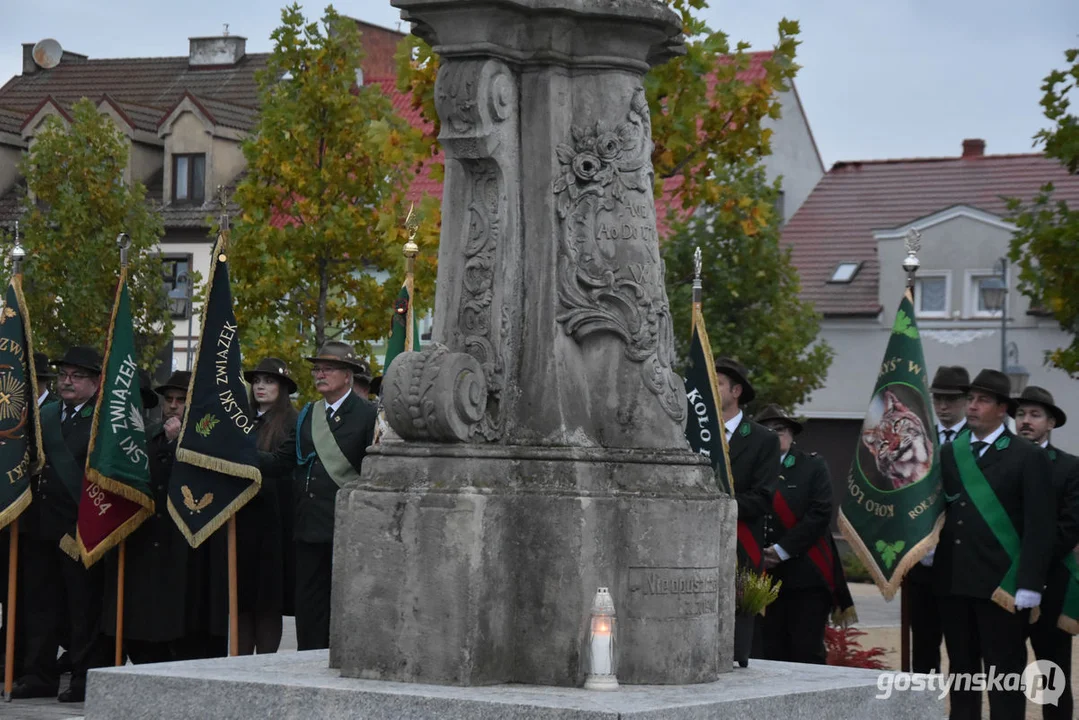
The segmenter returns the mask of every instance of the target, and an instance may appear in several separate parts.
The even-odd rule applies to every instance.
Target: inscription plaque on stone
[[[629,567],[628,592],[625,612],[627,617],[647,619],[673,619],[716,614],[718,610],[719,567],[688,568],[678,567]]]

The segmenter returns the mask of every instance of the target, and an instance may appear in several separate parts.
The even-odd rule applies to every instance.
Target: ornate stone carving
[[[475,358],[468,354],[450,352],[443,344],[432,343],[422,351],[399,354],[390,367],[384,380],[386,400],[384,415],[393,429],[402,439],[420,441],[467,441],[478,429],[486,410],[487,387],[483,369]]]
[[[665,290],[663,265],[659,255],[654,214],[650,121],[644,89],[635,89],[625,121],[612,128],[598,121],[591,127],[572,127],[572,143],[557,145],[560,173],[553,184],[561,230],[558,264],[558,296],[562,309],[557,318],[566,332],[580,344],[595,333],[612,333],[624,342],[626,357],[639,365],[642,382],[657,398],[666,413],[675,421],[684,421],[686,408],[683,385],[673,371],[674,349],[671,318]],[[619,422],[630,423],[632,411],[624,407],[619,413]]]

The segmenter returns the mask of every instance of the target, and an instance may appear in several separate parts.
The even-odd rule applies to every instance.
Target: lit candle
[[[618,685],[615,673],[615,652],[614,648],[615,614],[613,601],[607,588],[599,588],[594,598],[591,610],[589,649],[590,672],[585,682],[585,689],[602,690],[610,690],[617,689]]]

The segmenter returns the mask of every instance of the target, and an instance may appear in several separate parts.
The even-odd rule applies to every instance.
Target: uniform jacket
[[[806,554],[815,543],[829,532],[833,506],[831,482],[826,462],[815,454],[806,454],[793,445],[783,462],[777,488],[798,522],[788,531],[774,512],[766,516],[764,522],[764,547],[779,544],[790,557],[772,570],[772,574],[783,582],[782,589],[828,587],[825,578]]]
[[[1053,468],[1052,476],[1057,506],[1056,532],[1042,606],[1041,620],[1055,627],[1063,606],[1064,595],[1070,575],[1062,560],[1079,542],[1079,458],[1049,444],[1046,449]]]
[[[155,502],[155,513],[148,518],[126,540],[125,597],[124,636],[135,640],[160,642],[178,639],[183,636],[185,628],[185,601],[189,545],[170,516],[167,504],[169,479],[175,458],[176,441],[168,441],[162,429],[151,436],[148,445],[150,480]],[[115,635],[116,552],[108,555],[108,565],[103,624],[107,634]]]
[[[339,487],[329,475],[316,455],[309,465],[296,466],[293,481],[295,508],[294,539],[310,543],[330,543],[333,539],[335,498]],[[350,392],[329,423],[335,440],[354,468],[359,471],[367,449],[372,444],[377,418],[376,406]],[[311,414],[319,411],[313,406],[306,415],[299,433],[298,444],[301,457],[305,458],[314,451],[311,427]],[[294,465],[296,461],[294,444],[292,451]]]
[[[1048,454],[1038,446],[1006,429],[976,462],[1007,513],[1021,540],[1017,589],[1042,590],[1050,563],[1056,524],[1056,504],[1052,481],[1052,470]],[[938,594],[967,596],[989,599],[1011,565],[1010,559],[966,492],[959,476],[952,442],[941,450],[942,487],[946,503],[945,521],[934,558],[934,589]]]
[[[728,442],[739,521],[747,524],[759,546],[763,549],[763,518],[771,511],[772,494],[779,480],[780,468],[780,449],[778,436],[766,427],[744,418]],[[739,557],[744,560],[740,549]]]
[[[33,500],[23,515],[27,521],[27,531],[32,532],[51,545],[58,545],[65,533],[75,538],[78,506],[51,464],[46,447],[46,462],[41,472],[31,483]],[[85,402],[76,415],[67,422],[61,424],[61,434],[78,468],[85,467],[96,395]],[[58,415],[53,422],[60,422]]]

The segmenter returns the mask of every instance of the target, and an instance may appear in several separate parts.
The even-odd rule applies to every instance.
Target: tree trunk
[[[319,259],[319,291],[315,321],[315,349],[321,348],[325,341],[326,309],[328,290],[328,270],[329,264],[326,258],[324,257]]]

